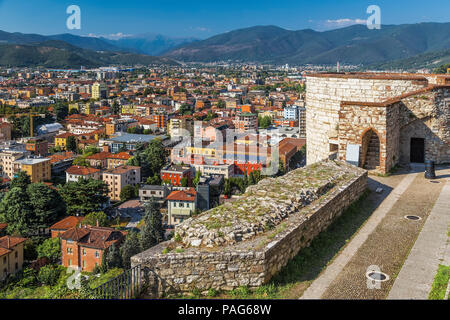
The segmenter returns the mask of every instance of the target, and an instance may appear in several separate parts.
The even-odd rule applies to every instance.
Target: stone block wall
[[[412,137],[425,139],[425,160],[433,160],[437,163],[450,163],[450,88],[438,88],[430,91],[412,95],[401,100],[399,109],[400,115],[400,133],[399,144],[400,162],[405,163],[409,163],[410,157],[410,140]]]
[[[360,158],[362,165],[367,147],[367,141],[363,141],[366,132],[371,129],[377,134],[380,141],[380,166],[379,171],[383,173],[387,172],[399,161],[399,138],[400,132],[399,109],[400,103],[384,106],[345,103],[341,105],[341,109],[339,113],[339,159],[345,161],[346,159],[346,148],[347,144],[356,144],[361,145]]]
[[[306,84],[307,88],[306,95],[306,107],[307,163],[310,164],[328,158],[330,152],[329,148],[330,138],[337,138],[338,133],[339,113],[341,101],[380,102],[402,95],[408,92],[415,91],[423,88],[428,85],[428,81],[425,77],[419,76],[384,75],[356,74],[332,74],[322,75],[320,74],[307,76]]]
[[[251,240],[243,241],[236,245],[213,248],[202,248],[190,247],[163,253],[164,249],[171,245],[169,240],[131,258],[132,266],[140,265],[150,271],[150,280],[148,294],[154,297],[160,297],[166,293],[187,292],[197,289],[203,292],[211,288],[222,290],[231,290],[240,286],[257,287],[266,283],[303,248],[309,245],[312,240],[332,223],[348,206],[360,197],[367,187],[367,171],[353,166],[352,173],[346,181],[342,182],[319,199],[288,218],[269,235],[263,235]],[[338,161],[338,165],[348,169],[349,165]]]

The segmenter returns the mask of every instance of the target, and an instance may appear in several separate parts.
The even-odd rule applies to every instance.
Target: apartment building
[[[161,171],[161,179],[164,183],[164,181],[169,181],[171,185],[176,186],[181,186],[181,179],[186,178],[187,178],[188,184],[188,186],[191,182],[193,178],[193,171],[191,167],[190,166],[186,166],[175,164],[171,164],[164,167]]]
[[[27,239],[25,238],[9,236],[0,237],[0,282],[6,279],[8,275],[17,273],[22,270],[24,258],[23,251],[24,243]]]
[[[194,188],[189,188],[185,190],[176,190],[171,192],[167,198],[168,208],[168,225],[174,225],[178,224],[182,222],[193,214],[197,208],[197,193]]]
[[[244,132],[254,130],[256,131],[258,128],[258,119],[257,114],[246,112],[248,113],[241,113],[237,115],[236,116],[234,122],[235,127],[237,131]]]
[[[24,156],[24,153],[22,152],[7,151],[3,150],[5,151],[0,152],[0,163],[1,169],[3,174],[8,176],[11,180],[14,176],[14,162]]]
[[[170,191],[168,187],[164,185],[160,186],[161,185],[142,185],[139,190],[139,197],[142,202],[151,200],[152,198],[158,203],[164,203]]]
[[[36,183],[40,182],[49,181],[51,178],[51,167],[50,158],[25,158],[16,160],[13,164],[14,166],[14,174],[18,173],[19,171],[23,171],[27,173],[30,177],[32,183]]]
[[[26,144],[26,150],[31,152],[33,155],[40,156],[46,156],[48,153],[48,141],[44,139],[35,138],[29,139]]]
[[[124,165],[126,166],[122,166],[104,171],[102,175],[102,179],[108,186],[109,194],[110,200],[116,201],[120,201],[120,192],[125,186],[130,185],[134,186],[141,182],[141,168],[137,166],[128,166]]]
[[[105,84],[96,82],[92,86],[92,90],[91,97],[94,99],[106,99],[107,97],[107,88]]]

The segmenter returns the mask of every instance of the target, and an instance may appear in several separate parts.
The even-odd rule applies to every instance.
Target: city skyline
[[[368,6],[376,5],[381,8],[381,24],[396,24],[426,22],[449,22],[446,13],[450,8],[448,1],[434,0],[432,5],[417,0],[392,2],[386,1],[363,1],[345,0],[338,3],[327,0],[318,2],[304,1],[283,1],[283,5],[269,1],[248,1],[244,7],[241,2],[231,1],[224,3],[217,3],[200,0],[191,2],[154,0],[146,2],[134,1],[98,1],[94,3],[83,0],[58,2],[51,0],[20,2],[8,0],[0,0],[0,30],[9,32],[36,33],[45,35],[67,33],[85,36],[106,37],[114,39],[143,34],[161,34],[172,37],[193,37],[202,39],[233,30],[259,25],[275,25],[290,30],[311,29],[321,31],[334,29],[356,24],[364,24],[369,15],[365,12]],[[68,30],[65,22],[69,16],[65,10],[71,5],[78,5],[81,10],[81,30]]]

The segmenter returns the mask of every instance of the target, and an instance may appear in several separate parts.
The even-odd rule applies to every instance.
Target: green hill
[[[177,63],[168,58],[121,52],[100,52],[79,48],[71,45],[63,41],[53,40],[40,43],[28,44],[0,44],[0,66],[13,67],[35,67],[39,66],[51,68],[78,68],[82,66],[90,68],[108,65],[148,65],[157,64],[176,65]]]

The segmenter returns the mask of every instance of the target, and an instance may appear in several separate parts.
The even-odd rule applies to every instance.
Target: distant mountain
[[[14,33],[5,32],[0,30],[0,43],[20,44],[24,44],[41,43],[47,41],[54,40],[58,40],[66,42],[74,46],[86,49],[97,51],[125,51],[124,49],[116,46],[99,38],[78,36],[70,34],[63,34],[46,36],[37,34],[25,34],[16,32]]]
[[[372,64],[406,58],[428,52],[441,50],[450,48],[450,23],[420,23],[418,24],[392,25],[383,25],[380,30],[370,30],[364,25],[354,25],[349,27],[323,32],[318,32],[310,29],[293,31],[274,26],[259,26],[237,30],[214,36],[205,40],[194,42],[169,51],[164,56],[180,61],[191,62],[237,61],[282,64],[286,63],[295,64],[334,64],[338,61],[348,64]]]
[[[188,44],[198,40],[194,38],[174,38],[158,34],[146,33],[148,34],[144,34],[133,36],[123,37],[123,38],[114,40],[103,38],[101,38],[103,41],[117,47],[139,53],[153,55],[159,55],[164,53],[179,46]]]
[[[450,48],[445,50],[435,51],[403,59],[395,60],[388,62],[377,64],[367,66],[367,69],[376,70],[415,70],[427,68],[429,69],[433,69],[445,64],[450,64]]]
[[[0,66],[13,67],[35,67],[40,66],[50,68],[78,68],[82,66],[89,68],[110,65],[148,65],[157,64],[176,65],[177,63],[170,59],[162,57],[156,57],[145,55],[123,52],[102,52],[79,48],[63,41],[57,40],[50,40],[42,42],[38,42],[30,44],[12,44],[6,43],[0,44]]]

